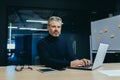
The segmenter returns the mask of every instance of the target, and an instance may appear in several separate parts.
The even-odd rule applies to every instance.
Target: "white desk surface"
[[[0,80],[120,80],[120,76],[109,76],[104,74],[98,71],[105,70],[120,70],[120,63],[108,63],[104,64],[100,67],[92,71],[84,70],[68,69],[61,71],[55,71],[42,73],[36,70],[39,69],[45,68],[46,67],[36,66],[29,66],[33,68],[33,70],[25,69],[24,69],[20,72],[15,71],[15,66],[1,66],[0,69]]]

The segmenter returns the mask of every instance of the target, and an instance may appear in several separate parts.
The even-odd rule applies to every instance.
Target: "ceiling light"
[[[26,22],[35,22],[43,24],[47,24],[49,22],[46,20],[26,20]]]
[[[9,26],[8,28],[15,29],[19,28],[17,27],[15,27],[11,26],[13,27]]]
[[[40,31],[48,31],[48,29],[44,29],[32,28],[22,28],[22,27],[18,29],[23,30],[29,30]]]

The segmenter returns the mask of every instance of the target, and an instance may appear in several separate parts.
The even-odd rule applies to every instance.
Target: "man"
[[[86,65],[90,65],[90,61],[86,59],[80,59],[82,60],[76,59],[76,58],[74,54],[69,53],[66,42],[65,42],[63,38],[62,39],[60,35],[61,33],[62,24],[62,20],[61,18],[56,16],[53,16],[48,19],[48,23],[47,28],[49,33],[48,36],[38,42],[37,47],[37,48],[39,55],[41,64],[46,65],[44,66],[50,67],[56,69],[60,69],[68,67],[74,67],[80,65],[84,66]]]

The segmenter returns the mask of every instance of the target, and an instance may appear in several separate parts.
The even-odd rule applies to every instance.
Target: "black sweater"
[[[70,61],[74,60],[75,59],[75,55],[70,53],[69,54],[68,48],[66,43],[63,39],[63,38],[60,37],[62,36],[58,37],[54,37],[50,35],[48,35],[48,36],[38,42],[37,47],[38,52],[40,59],[41,64],[46,65],[44,66],[51,67],[57,69],[61,69],[67,67],[71,66],[70,65]]]

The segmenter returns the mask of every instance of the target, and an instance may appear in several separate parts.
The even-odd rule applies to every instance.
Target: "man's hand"
[[[71,67],[75,67],[79,65],[80,64],[80,60],[78,59],[71,61],[70,65]]]
[[[91,64],[91,61],[87,59],[80,59],[82,60],[78,60],[80,61],[80,65],[82,66],[86,66]]]
[[[70,66],[73,67],[80,66],[78,65],[82,66],[86,66],[91,64],[91,61],[87,59],[80,59],[82,60],[77,59],[72,61],[71,62]]]

